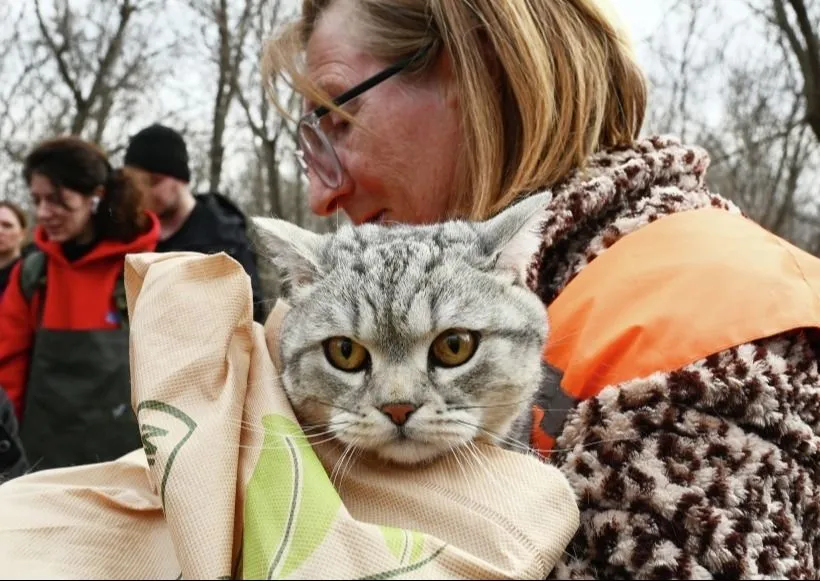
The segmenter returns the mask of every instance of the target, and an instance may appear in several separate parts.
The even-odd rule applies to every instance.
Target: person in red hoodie
[[[130,400],[128,321],[122,279],[125,255],[155,250],[159,233],[158,218],[143,208],[144,196],[137,179],[126,170],[112,168],[105,153],[95,145],[76,137],[61,137],[40,143],[25,158],[23,173],[36,211],[35,250],[15,266],[0,308],[0,385],[11,401],[20,424],[20,438],[33,470],[111,460],[142,445]]]

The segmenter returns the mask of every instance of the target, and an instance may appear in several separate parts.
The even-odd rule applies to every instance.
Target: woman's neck
[[[95,238],[95,231],[92,225],[89,223],[81,233],[71,240],[69,242],[79,246],[85,246],[90,244],[94,242]]]
[[[62,251],[65,258],[70,262],[75,261],[85,256],[96,246],[97,241],[92,229],[89,235],[85,233],[61,244]]]

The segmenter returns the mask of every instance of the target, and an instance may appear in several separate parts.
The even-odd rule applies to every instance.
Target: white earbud
[[[91,202],[91,210],[92,214],[96,214],[101,200],[100,196],[93,196]]]

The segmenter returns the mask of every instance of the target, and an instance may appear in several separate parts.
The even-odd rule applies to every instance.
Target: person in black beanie
[[[146,174],[151,192],[148,207],[158,215],[161,226],[160,240],[156,252],[189,251],[209,254],[224,252],[241,263],[251,279],[255,320],[263,323],[266,315],[255,255],[250,246],[245,216],[235,204],[217,191],[194,195],[189,188],[190,174],[188,151],[184,138],[172,128],[159,124],[153,124],[138,132],[131,138],[125,154],[124,166]]]

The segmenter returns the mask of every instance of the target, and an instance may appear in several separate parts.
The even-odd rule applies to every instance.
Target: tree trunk
[[[820,140],[820,34],[812,21],[812,17],[807,8],[805,0],[773,0],[774,16],[775,23],[785,37],[798,62],[803,79],[803,93],[805,100],[806,115],[805,120],[818,140]],[[788,2],[794,15],[794,26],[787,15],[784,1]]]
[[[279,218],[283,217],[282,208],[282,202],[280,192],[280,183],[278,167],[278,161],[276,153],[277,140],[264,140],[263,147],[269,204],[272,215]]]

